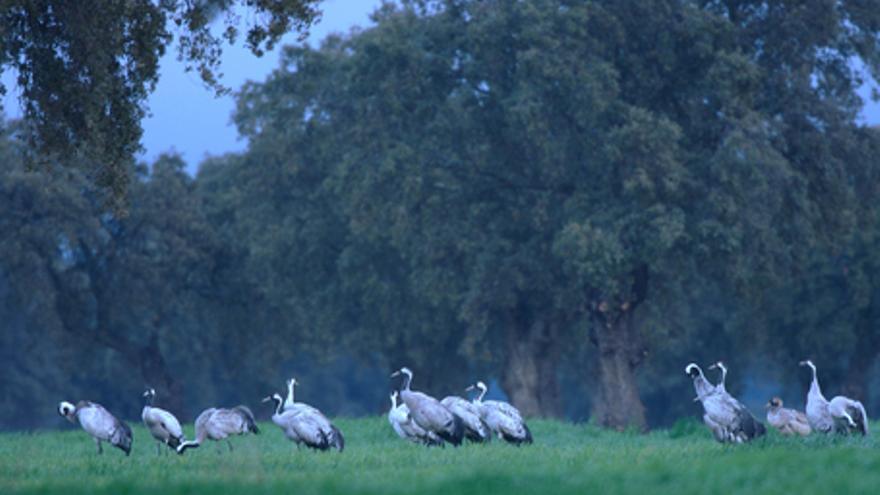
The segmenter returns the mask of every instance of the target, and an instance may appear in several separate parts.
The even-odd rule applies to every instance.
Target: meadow
[[[696,420],[683,421],[669,429],[643,434],[602,430],[593,426],[550,421],[531,421],[536,444],[519,448],[496,441],[488,445],[469,445],[459,448],[424,448],[396,438],[384,417],[335,420],[347,437],[344,453],[297,450],[272,423],[261,423],[261,435],[233,439],[234,450],[230,453],[225,444],[209,443],[180,457],[173,453],[157,455],[155,443],[143,427],[134,425],[134,445],[131,457],[112,447],[98,457],[92,440],[81,429],[0,434],[0,493],[5,495],[22,493],[173,494],[197,494],[288,493],[297,495],[346,493],[361,494],[417,493],[422,494],[514,493],[691,494],[741,494],[876,493],[880,485],[880,446],[874,438],[834,438],[817,436],[800,439],[783,438],[774,433],[749,445],[727,446],[716,443]],[[192,435],[192,425],[185,426],[188,437]]]

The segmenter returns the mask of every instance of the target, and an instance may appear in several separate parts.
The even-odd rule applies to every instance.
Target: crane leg
[[[101,440],[96,438],[95,441],[97,449],[97,454],[102,454],[103,450],[102,449]]]
[[[227,440],[227,443],[229,452],[231,452],[233,451],[233,447],[232,446],[231,441]]]

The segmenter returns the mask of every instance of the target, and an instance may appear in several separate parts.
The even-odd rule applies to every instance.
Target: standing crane
[[[724,443],[743,443],[766,434],[766,427],[755,418],[742,403],[737,400],[724,390],[712,385],[705,377],[701,369],[694,363],[689,363],[684,371],[692,378],[697,397],[704,409],[704,421],[713,433],[717,441]]]
[[[443,446],[443,440],[433,432],[428,431],[421,427],[412,419],[408,408],[405,403],[397,404],[398,394],[397,390],[390,393],[391,407],[388,413],[389,422],[396,433],[402,438],[418,444],[429,446]]]
[[[263,399],[263,402],[275,401],[275,411],[271,420],[279,427],[290,440],[298,444],[304,444],[308,447],[317,450],[327,450],[333,447],[341,453],[344,448],[344,439],[341,432],[319,411],[312,412],[307,410],[283,410],[284,401],[280,395],[276,393]]]
[[[392,373],[391,377],[404,376],[403,386],[400,393],[400,397],[409,409],[411,417],[421,428],[434,433],[445,441],[457,446],[461,444],[464,432],[463,422],[460,418],[444,406],[435,398],[421,392],[410,390],[413,373],[406,366]]]
[[[479,408],[473,403],[463,398],[456,396],[447,396],[439,402],[444,406],[461,419],[464,427],[464,437],[473,442],[479,443],[491,441],[492,434],[491,430],[483,420],[481,416]]]
[[[818,431],[825,433],[833,431],[842,434],[859,433],[863,435],[868,435],[869,424],[865,409],[861,402],[842,396],[836,396],[830,402],[825,398],[818,383],[816,366],[809,360],[803,360],[799,364],[810,368],[812,372],[812,380],[807,396],[806,415],[812,427]]]
[[[509,403],[495,400],[483,401],[488,388],[481,380],[474,385],[467,387],[466,391],[480,389],[479,394],[474,398],[473,403],[479,411],[481,418],[498,437],[508,442],[517,445],[533,443],[532,435],[519,410]]]
[[[164,444],[175,451],[185,440],[182,428],[179,422],[175,416],[166,410],[153,406],[156,393],[153,388],[148,388],[142,396],[147,400],[142,410],[142,420],[145,426],[153,437],[157,442],[157,454],[161,455],[161,444]]]

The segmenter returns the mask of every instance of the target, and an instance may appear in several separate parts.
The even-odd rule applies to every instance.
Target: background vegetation
[[[114,178],[126,183],[124,209],[105,201],[112,184],[96,179],[93,153],[59,153],[37,167],[29,157],[40,131],[29,112],[24,122],[6,124],[0,137],[0,428],[21,429],[59,425],[54,406],[60,400],[95,399],[124,418],[138,417],[144,385],[156,387],[160,403],[188,421],[208,406],[255,402],[294,374],[303,382],[302,398],[333,415],[363,415],[387,408],[388,372],[405,364],[416,370],[415,387],[441,396],[459,392],[477,378],[488,379],[528,415],[587,420],[614,428],[661,426],[698,411],[682,367],[725,358],[733,370],[728,388],[757,404],[777,394],[800,406],[808,375],[795,362],[808,356],[818,364],[825,391],[861,398],[870,411],[880,410],[878,262],[880,132],[858,124],[858,88],[880,70],[880,1],[485,1],[404,1],[375,12],[375,27],[309,47],[289,47],[269,79],[240,88],[235,123],[249,143],[247,152],[208,159],[193,178],[180,158],[166,155],[150,165],[124,160]],[[30,39],[27,32],[6,31],[4,39]]]

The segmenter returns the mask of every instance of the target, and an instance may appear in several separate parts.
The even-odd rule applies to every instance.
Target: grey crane
[[[103,453],[101,441],[107,442],[125,452],[126,456],[130,455],[132,443],[132,433],[130,427],[124,422],[115,417],[99,404],[88,401],[80,401],[75,405],[66,401],[61,401],[58,407],[59,414],[75,424],[78,424],[95,439],[98,454]]]
[[[142,420],[145,426],[157,442],[157,454],[161,454],[161,444],[165,444],[170,448],[174,450],[185,440],[182,428],[179,422],[175,416],[166,410],[153,406],[156,393],[153,388],[148,388],[143,395],[146,401],[142,412]]]
[[[718,389],[707,380],[699,366],[694,363],[691,363],[686,366],[685,370],[688,375],[692,377],[694,386],[697,396],[694,401],[700,401],[704,408],[703,421],[712,432],[714,437],[720,442],[726,442],[729,436],[728,433],[722,425],[711,415],[707,412],[704,401],[710,396],[717,393]]]
[[[461,444],[464,432],[464,427],[461,419],[434,398],[421,392],[411,390],[412,372],[406,366],[390,375],[394,377],[404,375],[403,387],[400,392],[400,397],[410,410],[410,415],[417,424],[424,429],[434,433],[445,441],[457,446]]]
[[[394,391],[390,394],[391,406],[388,415],[389,422],[396,433],[402,438],[418,444],[429,446],[443,446],[443,440],[433,432],[426,430],[418,425],[411,417],[408,407],[403,403],[397,405],[398,392]]]
[[[327,450],[333,447],[341,453],[344,448],[344,439],[341,431],[332,424],[323,414],[316,410],[314,412],[306,410],[291,410],[285,411],[283,407],[284,401],[280,395],[276,393],[263,399],[263,402],[273,401],[275,405],[275,411],[271,420],[280,428],[289,439],[298,445],[303,444],[310,448],[317,450]]]
[[[767,415],[767,422],[785,436],[794,435],[806,436],[810,434],[812,430],[805,414],[796,410],[783,407],[783,401],[778,397],[772,397],[766,406],[768,410]]]
[[[236,435],[243,435],[248,433],[259,434],[259,430],[252,412],[247,406],[239,405],[232,408],[209,408],[202,412],[195,421],[195,440],[182,442],[177,449],[178,454],[182,454],[189,448],[197,448],[207,440],[217,441],[226,440],[229,451],[233,450],[229,437]]]
[[[321,423],[327,423],[333,432],[333,443],[337,450],[341,451],[344,444],[344,439],[341,432],[316,408],[306,403],[295,401],[295,386],[300,383],[294,378],[290,378],[287,382],[288,394],[281,409],[286,412],[291,411],[321,419]]]
[[[467,387],[466,391],[479,389],[480,391],[473,401],[479,412],[481,418],[498,437],[508,442],[517,445],[533,443],[533,437],[519,410],[507,402],[493,400],[482,401],[488,389],[484,382],[479,381],[474,385]]]
[[[803,360],[799,364],[810,368],[812,372],[812,380],[807,396],[806,415],[813,429],[825,433],[833,431],[842,434],[859,433],[863,435],[868,435],[869,424],[865,409],[861,402],[842,396],[836,396],[830,402],[825,398],[818,383],[816,366],[809,360]]]
[[[766,434],[766,427],[753,416],[745,406],[725,391],[714,386],[706,379],[701,369],[694,362],[686,365],[685,372],[692,378],[697,396],[703,407],[704,413],[703,419],[712,432],[717,441],[724,443],[743,443]]]
[[[481,443],[491,441],[492,431],[482,418],[479,409],[477,405],[461,397],[455,396],[447,396],[439,402],[444,406],[461,419],[464,427],[464,437],[473,442]]]

